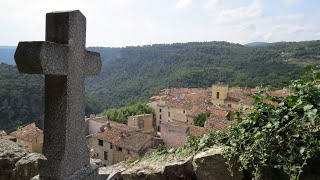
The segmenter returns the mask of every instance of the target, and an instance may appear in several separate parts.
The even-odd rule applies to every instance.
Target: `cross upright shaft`
[[[47,160],[39,162],[40,174],[40,179],[67,179],[81,169],[89,165],[89,157],[85,139],[84,108],[84,81],[86,75],[98,74],[101,69],[101,61],[99,53],[90,52],[85,50],[86,32],[86,20],[80,11],[69,11],[67,12],[55,12],[46,14],[46,41],[42,42],[20,42],[15,53],[15,59],[19,72],[33,74],[45,74],[45,107],[44,130],[44,139],[43,154],[46,156]]]

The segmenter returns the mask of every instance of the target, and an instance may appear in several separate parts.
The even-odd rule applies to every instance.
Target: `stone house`
[[[94,158],[98,158],[102,160],[102,164],[106,166],[118,163],[127,159],[144,155],[149,149],[154,146],[153,140],[153,136],[141,132],[139,129],[130,127],[126,125],[118,123],[112,121],[108,121],[110,122],[103,128],[102,127],[102,132],[98,133],[94,135],[92,143]]]
[[[210,131],[209,130],[209,129],[201,127],[195,126],[180,122],[174,121],[170,122],[163,122],[161,125],[161,136],[163,140],[165,146],[170,147],[178,147],[184,145],[185,143],[186,145],[188,133],[189,134],[196,136],[200,136]]]
[[[85,118],[85,131],[87,136],[92,134],[96,134],[96,133],[100,132],[100,130],[101,126],[102,126],[106,125],[108,121],[108,117],[104,116],[105,117],[96,117],[95,115],[91,114],[89,118]]]
[[[35,123],[33,123],[17,129],[17,130],[9,134],[12,136],[16,138],[17,139],[16,143],[25,147],[30,151],[33,152],[40,152],[42,151],[43,141],[43,131],[37,127],[36,127]]]
[[[221,83],[217,83],[219,84],[213,84],[212,87],[212,93],[211,100],[212,104],[221,106],[228,110],[233,111],[239,108],[240,107],[240,103],[251,106],[253,103],[252,98],[247,95],[254,93],[259,92],[278,97],[283,97],[288,95],[291,93],[286,89],[271,91],[269,91],[264,89],[254,88],[247,88],[235,87],[229,88],[229,86]],[[266,100],[264,101],[271,102],[270,100]]]
[[[175,88],[173,89],[165,89],[160,91],[157,95],[150,98],[148,105],[152,107],[155,111],[156,117],[155,116],[156,122],[156,131],[161,134],[161,124],[164,122],[174,122],[172,121],[184,123],[190,125],[194,124],[193,120],[194,116],[202,112],[204,112],[211,106],[210,101],[210,89],[192,88]]]
[[[126,119],[128,119],[128,126],[130,127],[134,127],[140,130],[144,133],[145,133],[153,135],[154,133],[153,116],[152,114],[142,114],[140,115],[130,116]]]

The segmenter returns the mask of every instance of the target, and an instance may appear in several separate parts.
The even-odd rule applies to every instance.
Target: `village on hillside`
[[[289,91],[284,89],[273,91],[255,88],[230,87],[224,83],[213,84],[211,88],[183,88],[163,89],[149,99],[148,105],[153,108],[155,115],[151,114],[142,114],[127,117],[127,125],[113,121],[107,117],[97,117],[93,114],[89,117],[85,117],[85,131],[88,149],[91,158],[100,160],[100,166],[108,166],[130,159],[140,157],[152,152],[159,147],[178,147],[186,144],[188,135],[196,136],[200,136],[211,131],[222,130],[228,128],[234,119],[234,112],[238,110],[241,105],[251,106],[253,103],[252,98],[247,95],[258,92],[277,97],[283,97],[289,95]],[[18,144],[24,146],[31,152],[41,152],[43,144],[43,131],[36,126],[35,123],[20,127],[15,131],[7,135]],[[194,118],[203,112],[208,115],[203,123],[203,127],[196,124]],[[7,136],[6,132],[0,130],[0,136]]]

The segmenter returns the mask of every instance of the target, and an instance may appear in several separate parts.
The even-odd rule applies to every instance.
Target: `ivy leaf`
[[[313,105],[311,104],[309,104],[303,107],[304,111],[307,111],[313,108]]]
[[[317,111],[319,110],[315,109],[312,109],[308,111],[307,110],[306,114],[309,119],[312,123],[313,124],[314,124],[314,120],[315,120],[317,116]]]
[[[305,147],[300,147],[300,151],[299,149],[300,154],[303,154],[305,151]]]

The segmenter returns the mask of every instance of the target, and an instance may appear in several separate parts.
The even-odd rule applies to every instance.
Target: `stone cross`
[[[45,74],[45,105],[44,128],[44,136],[43,153],[48,160],[39,161],[40,179],[69,179],[90,165],[90,161],[85,139],[84,102],[84,84],[85,76],[99,74],[101,69],[101,59],[99,53],[92,52],[85,50],[86,32],[86,17],[78,10],[74,11],[46,13],[46,34],[45,41],[33,42],[19,42],[15,55],[15,60],[20,73],[35,74]]]

